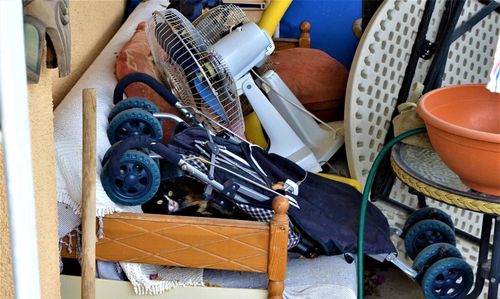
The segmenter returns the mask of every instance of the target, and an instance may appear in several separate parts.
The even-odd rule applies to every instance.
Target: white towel
[[[57,174],[57,194],[59,203],[69,206],[75,214],[80,215],[82,184],[82,167],[81,163],[82,149],[82,98],[81,94],[83,88],[95,88],[97,96],[97,165],[96,198],[97,216],[102,216],[116,212],[141,212],[140,207],[129,207],[116,204],[109,199],[102,187],[99,175],[102,169],[100,162],[106,151],[110,146],[106,133],[108,122],[107,117],[112,107],[112,94],[117,82],[114,74],[116,55],[127,41],[131,38],[139,22],[149,20],[153,11],[162,9],[161,4],[169,4],[165,1],[151,0],[140,4],[128,18],[113,38],[71,90],[55,111],[54,124],[54,132],[56,152]],[[122,263],[122,267],[138,293],[157,294],[177,285],[203,285],[202,278],[202,269],[182,269],[127,263]],[[73,218],[74,224],[61,223],[60,229],[70,230],[78,226],[79,217],[62,217],[61,220]],[[59,232],[64,235],[70,231]]]

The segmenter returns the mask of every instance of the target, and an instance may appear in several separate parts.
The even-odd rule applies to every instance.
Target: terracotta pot
[[[482,84],[469,84],[446,87],[434,90],[424,95],[417,105],[417,112],[425,122],[430,140],[434,148],[446,165],[459,176],[463,183],[474,190],[489,194],[500,196],[500,94],[489,92]]]

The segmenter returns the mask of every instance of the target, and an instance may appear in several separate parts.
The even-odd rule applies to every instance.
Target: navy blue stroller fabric
[[[361,194],[350,185],[340,182],[327,179],[306,171],[292,161],[278,155],[269,153],[260,147],[242,142],[234,142],[218,136],[212,136],[213,142],[220,146],[245,159],[252,167],[267,187],[271,188],[273,183],[291,180],[299,185],[298,195],[286,194],[296,200],[300,208],[290,205],[288,215],[295,226],[304,235],[315,241],[326,255],[332,255],[344,253],[356,253],[357,247],[358,225],[361,202]],[[365,253],[370,254],[390,253],[397,252],[389,236],[389,226],[387,220],[378,208],[371,203],[368,203],[364,247]],[[200,127],[188,127],[179,130],[168,144],[170,148],[181,154],[199,154],[199,150],[196,146],[196,142],[209,142],[207,131]],[[246,198],[252,206],[271,209],[273,193],[253,185],[222,169],[215,168],[215,175],[216,181],[223,183],[230,180],[236,183],[253,189],[269,197],[267,201],[260,201],[250,198]],[[244,176],[249,176],[245,172],[237,168],[225,165],[235,173]]]
[[[301,181],[299,188],[299,193],[296,197],[301,209],[289,208],[289,215],[295,225],[301,228],[302,232],[318,243],[326,254],[355,253],[357,249],[357,243],[361,198],[361,194],[351,186],[341,182],[330,180],[304,170],[289,160],[278,155],[268,153],[260,148],[252,148],[253,156],[260,166],[272,180],[281,180],[290,179],[294,181]],[[390,239],[389,226],[386,218],[377,207],[370,202],[367,209],[364,248],[366,254],[375,254],[397,252]]]

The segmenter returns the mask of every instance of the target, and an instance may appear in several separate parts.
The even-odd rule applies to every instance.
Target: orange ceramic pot
[[[500,93],[490,93],[482,84],[466,84],[437,89],[424,95],[418,103],[417,112],[425,122],[430,140],[434,148],[446,165],[459,176],[463,183],[474,190],[493,195],[500,196]]]

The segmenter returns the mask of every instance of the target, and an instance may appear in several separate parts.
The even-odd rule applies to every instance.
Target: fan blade
[[[210,87],[206,86],[199,78],[196,75],[193,81],[196,91],[205,102],[215,114],[216,114],[227,123],[228,123],[228,119],[225,113],[224,114],[224,110],[216,96],[214,94]]]

